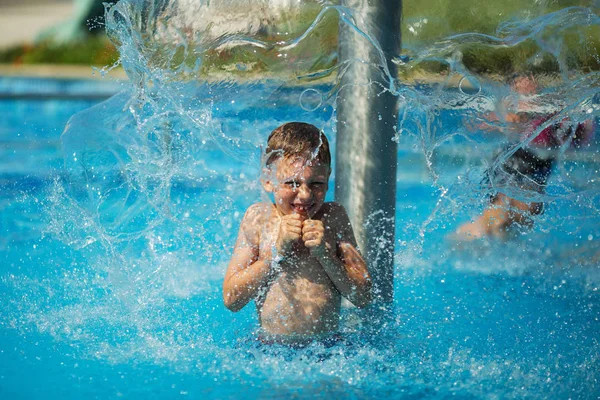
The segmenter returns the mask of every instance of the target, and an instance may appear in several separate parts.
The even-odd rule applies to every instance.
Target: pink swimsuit
[[[590,142],[593,136],[594,129],[586,129],[591,121],[580,122],[576,125],[574,134],[572,130],[574,125],[566,118],[561,121],[545,128],[532,140],[531,144],[537,147],[541,147],[549,149],[556,148],[561,146],[570,140],[572,146],[579,146]],[[529,134],[535,132],[537,128],[553,117],[553,115],[548,115],[543,117],[537,118],[530,122],[530,129],[527,130]]]

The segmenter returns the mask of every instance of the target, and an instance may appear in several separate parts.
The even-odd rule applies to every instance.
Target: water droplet
[[[310,88],[303,91],[299,99],[300,106],[307,111],[314,111],[320,107],[322,103],[323,99],[321,94],[318,90]]]
[[[474,96],[480,94],[482,90],[481,82],[476,78],[472,76],[463,76],[459,82],[458,86],[460,91],[464,94]]]

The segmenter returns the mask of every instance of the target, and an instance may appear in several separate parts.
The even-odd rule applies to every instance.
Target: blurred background
[[[0,0],[0,25],[2,28],[2,35],[0,35],[0,47],[4,50],[7,48],[26,43],[33,43],[42,32],[70,19],[74,9],[72,0]]]
[[[92,77],[92,66],[104,66],[114,64],[118,58],[117,51],[107,38],[103,28],[104,2],[100,0],[0,0],[0,75],[64,76]],[[61,68],[52,67],[61,64]]]
[[[24,71],[40,71],[39,65],[85,66],[84,73],[91,73],[90,66],[102,67],[115,64],[118,59],[118,52],[106,36],[104,29],[104,5],[117,2],[98,0],[0,0],[0,70],[3,74]],[[502,37],[502,30],[510,27],[511,21],[533,21],[537,17],[570,7],[587,7],[597,14],[600,2],[592,0],[506,0],[491,3],[469,0],[454,2],[435,0],[407,0],[403,2],[402,55],[408,60],[418,60],[407,68],[400,68],[401,78],[408,79],[420,73],[442,74],[448,70],[448,63],[420,53],[435,43],[441,43],[454,35],[470,32]],[[507,75],[524,70],[535,73],[556,73],[559,69],[555,57],[539,55],[559,39],[550,37],[542,43],[538,40],[524,40],[515,45],[489,46],[478,43],[464,43],[460,48],[465,66],[474,73]],[[598,51],[600,43],[600,29],[596,23],[585,26],[575,26],[562,32],[560,37],[562,58],[568,62],[571,70],[598,70],[600,66]],[[270,0],[269,15],[258,22],[257,30],[275,37],[281,25],[277,22],[291,9],[303,9],[296,16],[297,21],[310,21],[322,2],[316,1],[291,2],[287,0]],[[329,41],[334,51],[337,41],[337,25],[330,24]],[[190,14],[203,3],[180,1],[180,9],[188,9]],[[212,8],[224,13],[227,7],[225,3]],[[257,11],[267,12],[261,2],[256,2]],[[56,73],[64,73],[65,68],[52,70]],[[193,25],[197,30],[203,27]]]

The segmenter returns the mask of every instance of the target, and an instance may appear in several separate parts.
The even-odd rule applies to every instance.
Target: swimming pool
[[[0,395],[4,398],[184,398],[338,398],[597,398],[600,394],[599,376],[600,194],[598,183],[598,142],[576,153],[563,153],[542,199],[548,204],[531,229],[520,227],[512,240],[454,241],[448,237],[460,224],[479,214],[489,202],[488,188],[480,183],[493,155],[507,144],[505,137],[485,134],[474,123],[510,97],[509,88],[491,77],[468,70],[462,62],[461,44],[467,40],[485,46],[514,46],[533,39],[544,51],[529,60],[533,69],[546,56],[559,63],[561,76],[552,78],[542,92],[554,110],[567,110],[569,118],[598,118],[598,75],[592,71],[583,72],[563,57],[560,38],[575,27],[599,25],[594,10],[576,7],[500,25],[496,37],[472,33],[445,38],[392,62],[444,60],[448,72],[422,84],[387,83],[402,105],[394,140],[398,142],[394,303],[388,308],[377,305],[363,311],[344,309],[342,319],[343,341],[327,348],[317,343],[300,350],[255,345],[256,317],[252,305],[233,315],[222,304],[221,283],[243,212],[253,202],[269,199],[259,184],[261,147],[270,131],[284,121],[303,120],[317,124],[335,144],[337,72],[349,66],[338,61],[330,33],[343,21],[373,49],[378,46],[352,11],[326,2],[315,2],[304,25],[287,13],[278,30],[268,20],[264,33],[259,29],[270,9],[257,9],[255,15],[238,3],[200,2],[196,9],[180,1],[121,1],[106,13],[106,30],[117,45],[131,84],[111,86],[85,81],[0,80],[5,95],[0,99],[2,152],[0,175]],[[532,195],[512,186],[515,196]],[[451,78],[472,84],[454,87]],[[372,66],[386,72],[381,59]]]
[[[600,254],[598,215],[580,213],[590,204],[567,197],[553,200],[534,228],[514,241],[458,244],[444,238],[461,222],[475,214],[484,204],[476,195],[465,196],[466,204],[456,212],[444,212],[440,181],[452,192],[451,177],[482,161],[480,155],[466,156],[459,142],[450,142],[437,153],[434,165],[441,174],[435,187],[416,138],[406,136],[399,149],[395,299],[391,310],[381,312],[345,310],[342,327],[349,341],[326,349],[316,344],[302,350],[256,348],[251,339],[257,321],[251,306],[234,315],[222,306],[221,280],[244,209],[263,195],[256,181],[258,172],[202,137],[188,141],[198,146],[174,151],[174,156],[196,160],[193,164],[153,157],[151,139],[142,146],[130,137],[130,156],[139,155],[141,166],[127,193],[120,192],[123,176],[111,176],[110,194],[90,202],[94,194],[76,188],[79,169],[91,172],[72,150],[81,143],[59,137],[70,115],[92,106],[103,107],[96,99],[29,97],[0,99],[2,151],[0,196],[2,205],[0,255],[0,393],[3,398],[102,398],[125,397],[170,398],[178,397],[211,398],[349,397],[440,398],[595,398],[599,396]],[[239,94],[235,103],[213,104],[221,124],[243,127],[240,136],[262,138],[277,121],[299,117],[295,102],[305,88],[271,88],[263,91],[278,94],[276,106],[266,109],[251,99],[258,87],[233,87]],[[439,115],[448,129],[462,121],[453,111]],[[110,172],[108,159],[99,157],[87,165]],[[326,121],[330,110],[310,114],[312,122]],[[212,87],[195,88],[197,95],[211,96]],[[124,143],[121,137],[102,136],[106,143]],[[70,123],[90,122],[89,112]],[[161,186],[167,171],[170,187]],[[585,200],[597,204],[597,193]]]

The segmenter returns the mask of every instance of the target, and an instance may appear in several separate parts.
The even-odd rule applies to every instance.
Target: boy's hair
[[[268,139],[266,151],[266,166],[268,167],[279,158],[284,157],[302,157],[308,160],[316,160],[331,168],[331,157],[328,140],[322,131],[313,125],[301,122],[290,122],[284,124],[273,130]]]

